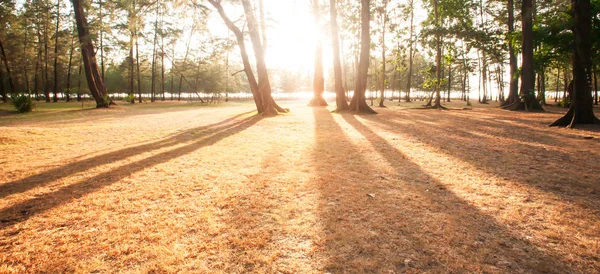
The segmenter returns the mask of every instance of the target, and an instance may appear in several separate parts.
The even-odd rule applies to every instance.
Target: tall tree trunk
[[[535,75],[534,69],[533,48],[533,11],[532,0],[522,0],[522,66],[520,95],[521,100],[511,105],[507,106],[508,109],[515,110],[538,111],[544,111],[534,93]]]
[[[315,51],[314,67],[313,84],[313,97],[308,106],[328,106],[327,102],[323,99],[324,87],[324,79],[323,64],[322,55],[323,53],[322,42],[318,34],[317,37]],[[315,26],[316,30],[320,30],[320,9],[318,0],[313,0],[313,13],[315,21]]]
[[[442,57],[441,50],[441,37],[439,33],[436,33],[436,73],[435,96],[435,102],[432,108],[444,108],[441,104],[441,74],[442,70],[441,61]],[[434,12],[435,22],[436,28],[440,26],[438,6],[438,0],[434,0]]]
[[[360,56],[356,78],[357,76],[354,94],[351,101],[349,108],[352,111],[362,113],[370,113],[375,114],[375,111],[366,104],[366,92],[370,53],[370,0],[361,0],[361,33]]]
[[[53,102],[57,102],[58,98],[57,94],[59,93],[58,82],[59,81],[58,76],[58,56],[59,42],[60,14],[60,0],[58,0],[57,3],[57,8],[56,29],[55,39],[54,58],[54,70],[53,97]]]
[[[264,108],[263,99],[257,82],[250,63],[247,51],[243,34],[239,28],[228,18],[224,11],[224,10],[219,1],[211,0],[207,0],[216,9],[223,20],[227,26],[234,34],[236,38],[242,59],[244,67],[244,71],[247,77],[256,107],[259,113],[263,113],[265,109]]]
[[[5,104],[8,100],[8,98],[7,93],[4,87],[4,80],[3,82],[4,76],[3,70],[0,66],[0,95],[2,98],[2,100]]]
[[[337,21],[337,0],[330,0],[330,15],[332,42],[333,55],[334,77],[335,84],[336,102],[336,112],[339,112],[348,110],[348,105],[346,95],[344,91],[340,58],[340,50],[339,31]]]
[[[515,50],[512,41],[507,41],[508,45],[509,53],[510,77],[509,90],[509,94],[506,101],[501,106],[508,106],[520,101],[518,91],[519,88],[518,85],[519,78],[518,77],[517,58],[515,54]],[[507,4],[508,16],[508,33],[511,38],[514,31],[514,0],[508,0]]]
[[[82,100],[81,83],[82,76],[83,60],[81,60],[80,63],[78,71],[78,78],[77,95],[77,102],[81,102]]]
[[[83,8],[81,4],[81,0],[72,0],[75,13],[76,22],[81,46],[81,50],[87,82],[91,93],[96,102],[96,108],[104,108],[109,106],[109,102],[106,97],[107,95],[106,89],[98,69],[98,65],[95,56],[95,52],[88,28],[88,25]]]
[[[451,97],[452,77],[452,70],[451,63],[449,63],[448,66],[448,76],[447,93],[447,100],[445,101],[449,102],[451,101],[450,97]]]
[[[156,49],[158,34],[158,22],[159,6],[158,2],[154,5],[156,5],[156,11],[154,29],[153,52],[152,56],[151,81],[151,102],[155,102],[156,98],[156,94],[155,96],[156,90],[155,86],[156,72]]]
[[[593,74],[594,82],[594,91],[595,89],[594,104],[597,105],[598,105],[599,101],[598,94],[598,89],[597,74],[597,70],[595,70]]]
[[[12,76],[10,68],[8,61],[7,55],[5,50],[2,38],[0,36],[0,53],[2,54],[2,58],[4,63],[8,78],[9,84],[11,91],[11,93],[16,94],[16,89]]]
[[[29,79],[28,72],[28,62],[23,62],[23,66],[22,68],[24,76],[24,82],[26,86],[27,94],[31,94]],[[28,35],[29,31],[25,30],[24,31],[24,35],[23,52],[23,56],[27,56],[27,51],[28,39]],[[28,21],[26,17],[25,20],[25,26],[28,26]]]
[[[382,67],[381,82],[381,87],[380,98],[379,107],[385,107],[384,103],[385,97],[385,91],[386,69],[386,57],[385,55],[386,53],[385,38],[387,18],[386,19],[387,13],[387,1],[384,1],[384,6],[382,14],[382,43],[381,41],[382,49]]]
[[[539,85],[538,90],[538,100],[542,106],[546,106],[547,105],[546,100],[546,95],[545,91],[546,87],[545,88],[546,82],[546,74],[544,69],[542,67],[542,69],[538,75],[538,81]]]
[[[48,29],[49,11],[48,9],[47,16],[44,21],[44,72],[43,74],[44,92],[46,102],[51,102],[50,95],[49,74],[49,63],[48,65],[49,59],[48,50],[49,46],[48,35],[49,30]]]
[[[557,103],[558,101],[559,94],[560,82],[560,67],[557,68],[556,82],[556,86],[554,102]]]
[[[104,45],[103,32],[104,34],[103,27],[104,29],[103,20],[103,4],[102,0],[99,0],[99,21],[100,25],[99,30],[100,55],[101,71],[101,75],[103,82],[105,79],[105,69],[104,50]]]
[[[261,113],[266,116],[270,116],[275,115],[279,112],[286,112],[288,111],[278,106],[273,99],[271,93],[271,86],[269,80],[267,68],[265,61],[265,56],[258,29],[258,25],[252,8],[249,0],[242,0],[242,3],[248,24],[248,29],[255,55],[258,79],[258,85],[262,98],[264,111]]]
[[[139,52],[139,44],[137,32],[137,28],[136,30],[135,40],[136,54],[136,61],[135,59],[136,66],[137,80],[138,86],[137,84],[138,92],[138,102],[141,103],[143,102],[142,95],[142,84],[140,71]]]
[[[413,64],[414,52],[413,54],[414,46],[414,38],[413,40],[414,32],[414,2],[413,0],[409,0],[410,12],[410,26],[409,49],[409,66],[407,74],[407,86],[405,102],[410,102],[411,100],[410,95],[411,91],[411,87]]]
[[[72,64],[73,55],[74,51],[74,44],[75,36],[73,33],[71,36],[71,43],[69,53],[68,69],[67,76],[66,91],[66,102],[70,102],[70,97],[71,89],[70,91],[71,84]]]
[[[568,112],[561,118],[550,125],[552,126],[562,126],[573,127],[578,124],[587,124],[600,123],[593,113],[593,102],[590,88],[591,84],[592,53],[591,50],[591,7],[590,0],[571,0],[574,17],[574,24],[573,31],[575,40],[572,52],[573,72],[573,90],[571,96],[571,105]]]

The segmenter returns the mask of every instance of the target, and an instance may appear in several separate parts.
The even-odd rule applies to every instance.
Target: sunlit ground
[[[561,114],[557,113],[518,113],[489,108],[443,111],[409,109],[421,103],[375,109],[381,114],[369,116],[330,113],[327,109],[306,107],[306,101],[282,103],[293,111],[267,120],[255,115],[252,104],[235,102],[212,107],[187,103],[165,103],[122,106],[107,110],[81,110],[68,104],[63,110],[47,111],[45,107],[20,117],[2,111],[0,125],[0,272],[196,272],[253,273],[428,272],[595,273],[600,271],[600,171],[600,134],[597,129],[571,130],[545,127]],[[454,109],[462,109],[464,102],[456,102]]]

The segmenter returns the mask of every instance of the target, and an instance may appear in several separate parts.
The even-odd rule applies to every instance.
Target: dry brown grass
[[[255,116],[250,103],[213,108],[185,106],[157,108],[119,107],[109,110],[85,110],[36,115],[0,120],[0,272],[48,272],[111,273],[115,272],[254,273],[390,272],[395,273],[447,272],[600,273],[600,134],[596,128],[577,130],[546,128],[560,113],[515,113],[491,108],[445,111],[406,109],[407,105],[378,110],[380,115],[360,116],[333,114],[323,108],[307,108],[304,102],[291,105],[292,113],[266,119]]]

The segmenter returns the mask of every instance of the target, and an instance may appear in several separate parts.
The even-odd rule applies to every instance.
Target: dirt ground
[[[330,109],[305,107],[306,102],[281,102],[291,113],[271,118],[257,117],[251,103],[230,103],[215,107],[181,104],[120,106],[107,110],[58,109],[22,115],[4,113],[0,114],[0,272],[157,273],[364,273],[600,273],[600,131],[595,127],[575,130],[545,127],[561,115],[558,109],[548,113],[509,112],[493,108],[458,109],[447,111],[410,109],[418,104],[376,108],[378,115],[360,116],[330,113]]]

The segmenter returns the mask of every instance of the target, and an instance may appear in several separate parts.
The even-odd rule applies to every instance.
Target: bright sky
[[[283,68],[295,70],[302,70],[311,69],[314,65],[315,32],[314,21],[309,0],[264,0],[265,14],[267,24],[267,31],[266,29],[268,43],[267,56],[267,63],[270,68]],[[208,24],[210,31],[214,37],[226,37],[228,34],[227,28],[216,12],[213,12]],[[232,20],[237,20],[242,14],[241,6],[235,7],[227,6],[226,11]],[[231,54],[239,57],[239,48],[233,47]],[[249,54],[252,54],[251,44],[247,44]],[[241,28],[243,25],[242,21],[236,24]],[[325,66],[328,62],[328,58],[324,58]],[[317,32],[322,33],[321,28]],[[230,34],[232,40],[234,34]],[[325,17],[321,20],[325,21]]]

